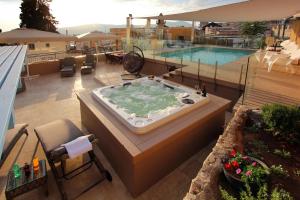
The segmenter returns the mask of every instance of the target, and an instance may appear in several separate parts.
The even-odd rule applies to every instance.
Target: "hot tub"
[[[192,110],[209,102],[209,96],[204,97],[195,90],[181,85],[178,85],[157,77],[146,77],[123,83],[119,85],[101,87],[93,90],[92,94],[94,98],[109,110],[125,125],[133,132],[137,134],[144,134],[160,126],[169,122],[173,119],[185,114]]]

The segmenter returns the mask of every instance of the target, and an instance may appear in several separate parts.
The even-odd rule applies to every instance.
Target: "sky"
[[[158,15],[159,13],[168,14],[191,11],[197,10],[218,5],[222,5],[240,1],[238,0],[53,0],[50,6],[53,15],[59,22],[58,27],[67,27],[88,24],[114,24],[118,25],[126,23],[126,18],[130,12],[134,16],[149,16]],[[15,28],[18,28],[20,22],[19,17],[21,0],[0,0],[0,28],[3,31],[8,31]],[[145,24],[145,22],[141,20],[135,20],[133,24]]]

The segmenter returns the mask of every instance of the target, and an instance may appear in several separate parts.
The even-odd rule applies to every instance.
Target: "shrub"
[[[286,159],[291,158],[291,153],[290,152],[285,150],[286,149],[279,150],[281,149],[275,149],[273,153],[274,153],[274,154]]]
[[[251,166],[247,166],[247,171],[246,173],[242,175],[241,180],[246,183],[248,183],[254,185],[254,184],[259,186],[263,185],[264,182],[265,184],[266,175],[267,177],[268,173],[264,168],[260,167],[256,167],[249,165]],[[247,172],[251,172],[251,175],[248,175]]]
[[[295,171],[294,169],[294,173],[295,175],[300,177],[300,169],[296,169]]]
[[[220,186],[219,189],[221,194],[221,198],[224,200],[238,200],[236,198],[232,196],[224,189]]]
[[[279,165],[275,166],[277,165],[273,165],[270,167],[272,174],[279,176],[286,177],[288,177],[289,176],[288,171],[283,168],[282,165]]]
[[[271,196],[271,200],[293,200],[293,197],[286,191],[282,189],[278,190],[278,188],[276,188],[272,191]]]
[[[253,145],[253,146],[257,151],[261,152],[265,152],[269,151],[268,145],[266,144],[261,140],[254,140],[248,143],[251,145]]]
[[[257,195],[254,195],[251,191],[250,185],[246,184],[246,191],[244,190],[243,189],[240,193],[240,200],[293,200],[293,198],[288,192],[283,189],[279,189],[277,188],[273,189],[270,195],[269,196],[267,184],[265,184],[259,188]],[[221,194],[221,198],[224,200],[236,200],[238,199],[234,197],[229,194],[226,190],[221,187],[219,187]]]
[[[274,133],[283,134],[290,133],[299,132],[298,124],[300,119],[300,110],[298,107],[294,106],[286,106],[278,104],[267,104],[262,107],[262,118],[264,122],[271,131],[274,131]]]

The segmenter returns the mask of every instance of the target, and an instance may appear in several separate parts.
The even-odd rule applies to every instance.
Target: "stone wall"
[[[209,200],[218,199],[219,195],[219,190],[218,184],[220,175],[222,172],[222,164],[221,160],[225,154],[231,151],[234,146],[238,151],[242,151],[242,143],[243,139],[242,132],[247,116],[248,108],[244,106],[240,106],[237,110],[234,116],[227,126],[223,134],[219,138],[213,150],[209,155],[204,162],[202,167],[198,174],[193,180],[188,193],[184,199],[187,200]]]

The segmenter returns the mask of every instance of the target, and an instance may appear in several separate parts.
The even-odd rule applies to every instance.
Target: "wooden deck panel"
[[[27,46],[14,46],[8,47],[0,48],[0,52],[5,52],[1,54],[0,71],[0,101],[1,99],[0,111],[0,155],[2,154],[2,150],[4,143],[6,132],[9,127],[12,123],[13,117],[13,111],[14,103],[16,92],[19,82],[21,72],[25,58],[26,53],[27,49]]]

